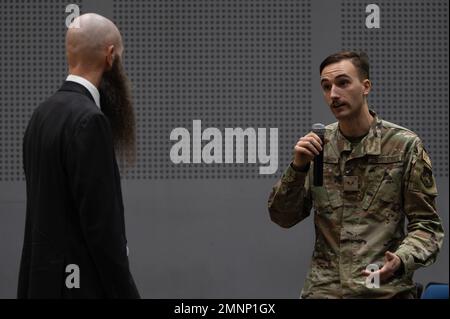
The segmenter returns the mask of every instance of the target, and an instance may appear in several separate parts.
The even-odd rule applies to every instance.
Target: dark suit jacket
[[[19,277],[18,298],[138,298],[139,295],[129,269],[120,178],[114,151],[111,128],[108,120],[96,105],[88,90],[78,83],[66,81],[58,91],[35,110],[29,123],[23,141],[23,161],[26,180],[27,203],[25,232]],[[78,266],[80,288],[70,288],[75,281],[76,272],[66,267],[72,264]]]

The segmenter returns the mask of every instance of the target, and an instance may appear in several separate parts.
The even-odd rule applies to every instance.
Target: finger
[[[316,154],[312,156],[314,157],[315,155],[319,155],[319,151],[315,148],[315,146],[311,144],[308,140],[302,140],[297,143],[296,147],[309,150],[311,153]],[[300,151],[301,153],[301,150]]]
[[[304,143],[304,147],[306,148],[316,155],[319,155],[320,154],[320,150],[313,144],[309,141],[305,141]]]
[[[398,268],[399,268],[400,264],[396,259],[392,259],[394,260],[388,262],[385,264],[386,268],[387,271],[392,275],[394,275]]]
[[[364,274],[367,278],[370,274],[371,278],[379,278],[379,281],[382,282],[386,281],[389,278],[386,275],[386,274],[381,273],[381,270],[376,271],[372,272],[364,270],[362,273]]]
[[[385,282],[386,281],[393,276],[393,272],[391,267],[389,267],[391,266],[386,264],[379,270],[378,274],[381,282]]]
[[[391,260],[392,260],[397,256],[389,251],[386,251],[385,254],[386,259],[390,261]]]
[[[309,156],[311,159],[315,157],[315,156],[312,152],[307,149],[307,148],[296,145],[294,148],[295,151],[305,155]]]
[[[310,138],[303,137],[299,142],[298,145],[304,147],[308,148],[311,151],[318,155],[322,148],[321,147],[314,139]]]
[[[364,268],[361,272],[362,274],[366,276],[378,274],[377,273],[379,274],[380,270],[372,271],[365,269]]]
[[[315,146],[315,148],[319,150],[320,151],[322,151],[322,148],[321,143],[319,138],[319,141],[313,137],[309,137],[308,140],[311,144]]]
[[[386,263],[385,265],[384,263],[383,267],[379,270],[380,275],[383,275],[388,272],[389,268]]]
[[[317,144],[321,146],[323,143],[322,139],[316,134],[312,132],[308,134],[304,137],[307,138],[312,141],[317,142]]]

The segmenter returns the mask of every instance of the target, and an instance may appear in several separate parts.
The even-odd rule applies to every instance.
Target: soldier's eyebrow
[[[334,80],[340,79],[342,78],[351,79],[351,77],[344,73],[345,74],[338,74],[335,78],[334,76]],[[321,78],[321,84],[326,81],[332,81],[328,78]]]
[[[351,77],[346,74],[342,74],[338,75],[334,78],[337,79],[342,78],[346,78],[351,79],[349,78]]]

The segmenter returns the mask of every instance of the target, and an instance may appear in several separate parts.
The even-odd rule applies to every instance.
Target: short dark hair
[[[323,69],[328,65],[339,62],[343,60],[350,60],[355,67],[358,71],[361,80],[365,79],[369,79],[369,60],[368,55],[364,52],[359,53],[352,51],[341,51],[330,55],[324,59],[320,66],[320,74],[322,74]]]

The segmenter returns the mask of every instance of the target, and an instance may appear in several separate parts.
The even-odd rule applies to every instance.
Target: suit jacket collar
[[[79,93],[86,96],[91,99],[94,104],[95,104],[95,101],[89,90],[82,85],[78,83],[70,81],[65,81],[59,90],[59,91],[63,91],[74,92]]]

